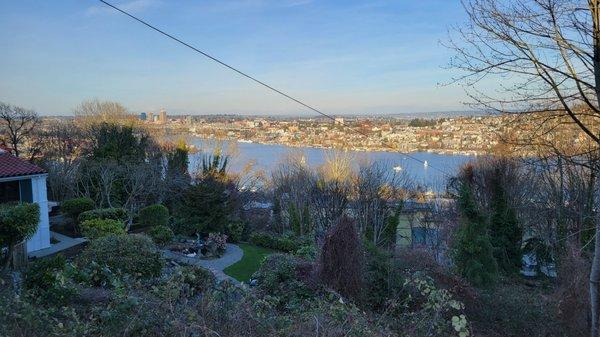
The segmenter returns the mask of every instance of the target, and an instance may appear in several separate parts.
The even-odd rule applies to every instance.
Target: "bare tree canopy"
[[[0,136],[7,146],[9,146],[15,156],[19,157],[24,151],[29,149],[32,157],[36,151],[30,150],[37,146],[33,146],[35,142],[32,137],[40,123],[40,119],[35,111],[12,105],[0,102],[0,124],[1,122]]]
[[[458,39],[450,41],[449,46],[457,53],[451,61],[451,66],[462,71],[463,75],[454,80],[473,88],[469,93],[475,105],[489,111],[537,116],[539,120],[526,119],[520,124],[534,133],[542,129],[542,134],[559,136],[556,142],[566,143],[568,156],[586,157],[572,153],[570,142],[556,129],[566,123],[573,125],[590,140],[591,146],[584,145],[585,154],[597,152],[600,144],[600,109],[598,104],[600,73],[600,0],[464,0],[463,4],[468,16],[468,24],[457,30]],[[590,275],[591,337],[600,336],[600,235],[600,227],[596,218],[594,257]],[[475,88],[483,80],[495,80],[499,85],[492,94]],[[590,161],[586,165],[592,169],[593,185],[598,167]],[[556,151],[559,156],[565,155],[563,151]]]
[[[458,38],[451,40],[449,45],[456,53],[451,62],[451,66],[462,71],[462,75],[454,79],[470,87],[468,91],[476,106],[491,111],[517,113],[543,112],[546,117],[567,116],[589,137],[596,142],[600,142],[600,110],[598,106],[596,81],[599,74],[596,70],[600,65],[598,25],[598,1],[570,0],[464,0],[463,4],[468,16],[468,24],[456,30]],[[499,81],[500,88],[492,93],[477,89],[477,84],[483,80]]]
[[[103,124],[102,123],[134,125],[138,123],[137,118],[129,113],[129,112],[124,106],[119,103],[110,101],[101,101],[97,99],[82,102],[79,106],[74,109],[77,123],[83,128],[87,128],[93,125]]]

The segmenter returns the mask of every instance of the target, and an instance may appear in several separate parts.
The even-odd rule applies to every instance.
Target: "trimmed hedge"
[[[255,245],[280,251],[285,252],[294,252],[297,248],[297,244],[293,239],[285,237],[280,237],[276,236],[266,233],[255,232],[250,235],[249,241]]]
[[[75,221],[77,221],[80,214],[87,211],[93,210],[95,207],[94,201],[90,198],[84,197],[76,198],[63,201],[60,207],[61,211],[69,217]]]
[[[154,243],[148,236],[137,234],[130,234],[132,235],[110,236],[91,241],[89,245],[79,257],[78,262],[79,266],[84,266],[94,262],[102,266],[106,266],[112,271],[118,273],[125,274],[140,278],[146,278],[159,276],[165,263],[160,252]]]
[[[122,235],[126,234],[123,222],[117,220],[109,219],[91,219],[84,221],[79,225],[84,236],[91,239],[95,239],[111,235]]]
[[[87,220],[98,219],[110,219],[125,222],[127,219],[127,213],[124,209],[120,208],[105,208],[101,209],[96,209],[83,212],[78,216],[79,224]]]
[[[139,211],[138,218],[138,223],[142,226],[149,226],[153,227],[158,226],[164,226],[168,225],[170,216],[167,208],[163,205],[159,204],[155,204],[143,208]]]

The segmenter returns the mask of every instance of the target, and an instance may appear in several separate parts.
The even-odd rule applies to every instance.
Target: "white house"
[[[27,243],[27,253],[50,247],[50,237],[46,183],[47,173],[41,168],[25,160],[18,158],[3,150],[0,150],[0,203],[13,202],[33,202],[38,204],[40,209],[40,219],[38,229],[34,235]]]

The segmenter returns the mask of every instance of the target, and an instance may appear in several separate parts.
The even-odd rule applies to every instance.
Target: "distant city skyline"
[[[468,100],[461,87],[438,85],[449,81],[454,72],[443,68],[452,54],[438,42],[445,39],[450,26],[462,23],[464,16],[461,3],[441,0],[420,2],[408,1],[363,1],[325,2],[314,0],[279,0],[185,1],[171,2],[156,0],[113,0],[115,4],[272,85],[328,113],[335,115],[393,114],[468,110],[462,103]],[[95,98],[120,102],[133,113],[166,110],[171,114],[223,114],[309,116],[313,113],[168,40],[96,1],[69,0],[58,2],[25,1],[0,3],[0,40],[7,48],[0,55],[3,77],[0,83],[0,100],[35,110],[44,115],[69,115],[81,101]]]

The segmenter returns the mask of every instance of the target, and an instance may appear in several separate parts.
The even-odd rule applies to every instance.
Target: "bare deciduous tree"
[[[30,157],[35,156],[37,147],[33,136],[37,129],[40,123],[40,119],[35,111],[26,109],[8,104],[0,102],[0,120],[2,128],[0,130],[2,139],[11,149],[13,154],[18,157],[27,149]]]
[[[364,233],[368,233],[374,244],[379,245],[385,243],[384,233],[388,230],[388,226],[398,225],[389,222],[390,218],[396,210],[396,202],[402,202],[400,190],[408,187],[410,180],[405,172],[397,173],[382,162],[373,162],[364,164],[359,167],[356,183],[353,204],[359,232]]]
[[[490,79],[501,80],[503,92],[499,96],[475,90],[469,93],[478,106],[489,110],[507,113],[537,113],[547,120],[557,117],[566,117],[594,142],[597,148],[600,143],[600,108],[598,104],[600,73],[600,0],[511,0],[467,0],[462,1],[468,16],[468,25],[457,30],[461,42],[451,41],[449,46],[456,51],[456,56],[450,64],[466,73],[459,80],[468,85],[476,85],[479,81]],[[591,311],[592,316],[591,337],[599,336],[600,310],[600,237],[596,235],[595,251],[590,278]],[[600,233],[600,223],[595,231]]]

